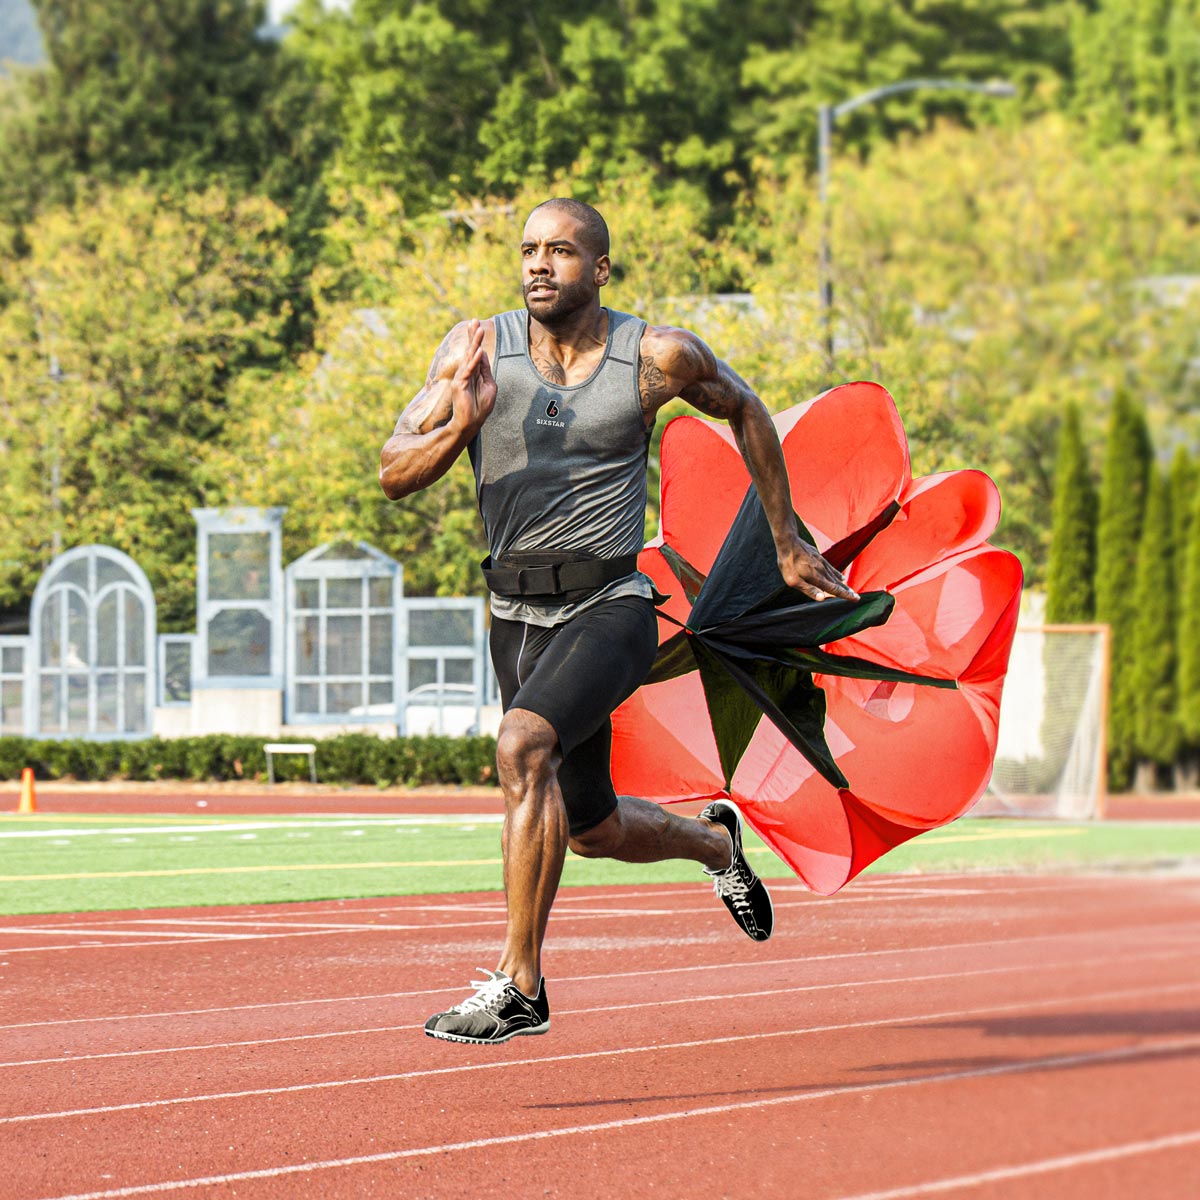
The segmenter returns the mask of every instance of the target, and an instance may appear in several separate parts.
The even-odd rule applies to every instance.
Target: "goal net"
[[[992,779],[970,815],[1081,819],[1103,815],[1106,773],[1106,727],[1108,676],[1108,627],[1103,625],[1049,625],[1017,628],[1001,705],[997,750]]]

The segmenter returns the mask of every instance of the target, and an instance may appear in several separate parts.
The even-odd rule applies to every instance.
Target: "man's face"
[[[609,277],[609,261],[607,256],[596,257],[584,239],[583,231],[577,221],[567,213],[549,207],[534,212],[526,223],[521,247],[523,296],[528,312],[542,324],[552,324],[592,304]]]

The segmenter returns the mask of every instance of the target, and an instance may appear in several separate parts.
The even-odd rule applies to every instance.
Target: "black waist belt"
[[[579,599],[609,583],[629,575],[637,570],[637,553],[610,559],[580,558],[564,554],[555,559],[553,552],[544,552],[537,554],[514,554],[495,562],[490,555],[481,565],[489,589],[492,593],[506,597],[541,601]]]

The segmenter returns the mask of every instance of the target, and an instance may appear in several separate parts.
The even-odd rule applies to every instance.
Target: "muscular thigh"
[[[657,625],[651,602],[637,598],[622,598],[583,613],[563,625],[545,628],[500,620],[492,621],[491,650],[505,710],[519,708],[538,713],[555,729],[563,756],[558,778],[573,834],[585,832],[607,817],[616,806],[609,768],[611,740],[610,714],[642,683],[657,650]]]

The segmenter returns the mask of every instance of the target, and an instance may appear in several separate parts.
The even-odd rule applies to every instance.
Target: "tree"
[[[1111,674],[1108,741],[1110,782],[1117,788],[1127,786],[1136,751],[1136,715],[1139,702],[1135,676],[1136,654],[1135,647],[1137,556],[1141,540],[1152,451],[1143,411],[1124,391],[1114,399],[1105,450],[1100,499],[1097,546],[1096,619],[1111,626]]]
[[[1132,661],[1129,671],[1130,690],[1135,699],[1135,748],[1139,763],[1139,790],[1153,790],[1160,770],[1173,764],[1179,748],[1176,677],[1176,576],[1172,529],[1170,477],[1152,468],[1142,536],[1139,544],[1132,643]]]
[[[1046,579],[1046,619],[1048,623],[1087,623],[1095,618],[1094,596],[1097,499],[1082,440],[1078,405],[1069,403],[1065,412],[1061,430],[1055,474],[1054,514]]]
[[[202,189],[214,182],[242,192],[264,180],[277,197],[285,188],[290,193],[320,173],[327,146],[315,131],[314,90],[296,77],[300,64],[275,42],[260,36],[265,7],[261,0],[167,0],[151,5],[131,5],[122,0],[35,0],[49,64],[19,80],[25,103],[0,127],[0,213],[23,222],[48,206],[70,202],[82,180],[113,182],[145,174],[173,190]]]
[[[1184,748],[1184,778],[1195,784],[1200,756],[1200,489],[1196,489],[1193,500],[1187,540],[1179,555],[1182,565],[1182,577],[1179,583],[1178,676],[1177,680],[1179,721]]]
[[[280,210],[264,199],[232,200],[217,189],[172,201],[144,188],[100,189],[73,207],[45,213],[27,228],[28,253],[0,263],[0,389],[0,437],[8,469],[0,477],[0,564],[0,604],[27,597],[50,559],[55,532],[64,548],[96,541],[115,546],[138,560],[154,585],[164,628],[189,627],[194,601],[195,531],[189,508],[207,503],[205,464],[211,446],[223,428],[230,383],[245,370],[275,371],[283,359],[282,332],[290,313],[281,298],[292,269]],[[267,446],[242,445],[241,454],[267,453]]]

